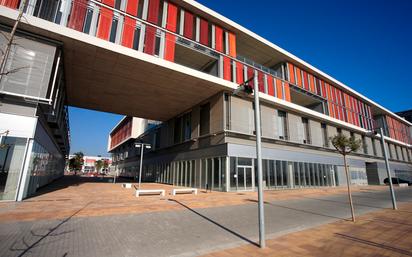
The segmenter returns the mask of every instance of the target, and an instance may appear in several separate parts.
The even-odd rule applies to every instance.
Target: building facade
[[[83,156],[83,164],[81,167],[80,172],[84,174],[92,173],[107,174],[110,172],[112,162],[111,157],[93,156]],[[102,161],[107,167],[102,166],[98,171],[96,168],[96,161]],[[75,157],[75,155],[69,155],[67,160],[66,167],[66,171],[70,171],[69,164],[69,160]]]
[[[251,84],[258,84],[261,105],[265,186],[269,188],[290,188],[316,186],[332,186],[344,184],[342,161],[328,141],[331,136],[341,133],[361,139],[364,147],[349,157],[352,181],[357,184],[381,184],[385,176],[382,148],[373,130],[383,127],[394,174],[411,172],[411,124],[390,111],[297,57],[221,15],[194,1],[188,0],[70,0],[49,2],[29,0],[27,6],[22,7],[20,1],[4,0],[0,9],[0,22],[9,30],[18,14],[17,9],[23,7],[25,18],[19,28],[22,33],[57,43],[63,51],[60,58],[64,65],[63,83],[68,105],[128,115],[112,131],[109,138],[109,150],[113,155],[114,166],[123,174],[136,174],[139,157],[134,145],[136,139],[153,144],[152,149],[145,154],[144,171],[145,180],[226,191],[237,190],[254,190],[256,186],[253,109],[252,98],[232,96],[232,92],[241,83],[253,77]],[[163,121],[141,134],[132,134],[134,124],[133,117]],[[50,87],[46,94],[56,91]]]
[[[61,49],[58,43],[24,33],[19,32],[16,36],[7,61],[3,75],[0,80],[0,200],[21,200],[35,193],[38,188],[45,185],[64,174],[65,157],[69,152],[69,133],[67,108],[65,102],[63,70],[60,61]],[[7,42],[6,37],[10,36],[6,27],[0,27],[1,32],[0,41],[1,49],[5,49]]]

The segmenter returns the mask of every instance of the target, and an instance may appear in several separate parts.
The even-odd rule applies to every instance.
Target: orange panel
[[[276,86],[277,94],[277,98],[283,99],[282,81],[278,79],[276,79]]]
[[[302,78],[301,71],[297,66],[296,68],[296,73],[297,81],[297,85],[302,88],[303,87],[302,82]]]
[[[290,90],[289,85],[288,83],[284,82],[285,94],[285,100],[289,102],[291,102],[290,94]]]
[[[314,77],[312,74],[309,74],[309,77],[311,85],[309,86],[311,86],[310,90],[315,93],[316,92],[315,88],[315,84]]]
[[[237,56],[236,49],[236,35],[233,33],[229,32],[228,35],[229,33],[229,54],[231,57],[235,57]]]
[[[290,63],[288,63],[289,75],[289,81],[293,84],[297,83],[295,81],[295,77],[294,66]]]

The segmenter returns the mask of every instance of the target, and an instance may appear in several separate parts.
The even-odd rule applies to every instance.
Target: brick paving
[[[266,256],[314,256],[318,257],[343,256],[347,257],[358,256],[412,256],[412,204],[409,203],[405,204],[401,204],[398,211],[393,211],[388,209],[367,214],[359,217],[355,223],[344,221],[340,221],[299,232],[291,233],[271,240],[267,240],[265,249],[261,249],[254,245],[250,244],[235,248],[225,250],[204,255],[204,257]]]
[[[236,193],[202,193],[196,196],[192,195],[167,196],[163,198],[156,196],[134,197],[133,190],[122,188],[120,184],[110,184],[99,178],[87,178],[67,177],[39,191],[39,195],[20,203],[0,203],[0,256],[76,256],[127,257],[140,256],[149,257],[172,256],[198,256],[204,254],[211,256],[284,256],[360,256],[411,256],[408,245],[411,241],[410,234],[412,207],[408,207],[412,201],[412,188],[397,188],[396,192],[401,208],[399,212],[391,212],[397,217],[375,216],[365,216],[359,219],[356,224],[344,220],[350,217],[345,188],[269,191],[265,193],[265,217],[268,248],[261,250],[253,245],[257,240],[257,217],[256,192]],[[390,207],[390,201],[387,187],[356,187],[354,193],[355,213],[360,215]],[[167,185],[151,184],[144,184],[145,189],[162,187],[169,191],[172,187]],[[383,249],[387,255],[383,255],[376,249]],[[397,229],[399,223],[408,228]],[[322,226],[335,221],[339,221],[330,225]],[[382,236],[384,231],[388,236]]]
[[[174,186],[154,183],[142,183],[142,189],[165,189],[167,193],[165,197],[155,196],[144,196],[136,198],[134,194],[134,189],[126,189],[121,187],[122,180],[115,184],[108,182],[110,178],[98,178],[71,176],[65,176],[39,191],[37,195],[20,203],[12,202],[0,202],[0,222],[40,220],[41,219],[62,219],[75,213],[75,217],[88,217],[152,212],[161,211],[183,210],[183,206],[169,203],[168,199],[176,199],[190,208],[203,208],[249,204],[257,200],[257,192],[206,192],[201,189],[198,195],[183,194],[174,196],[169,195]],[[321,188],[286,190],[277,190],[265,191],[264,200],[269,201],[291,199],[298,199],[303,195],[308,197],[347,193],[345,186],[335,188]],[[369,192],[385,190],[385,186],[369,186],[365,187],[353,187],[353,192]]]

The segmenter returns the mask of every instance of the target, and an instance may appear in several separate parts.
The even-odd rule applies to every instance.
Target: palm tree
[[[102,168],[104,164],[102,160],[98,160],[95,162],[95,166],[94,164],[96,172],[99,173]]]
[[[74,157],[72,157],[69,161],[69,168],[70,170],[74,170],[76,176],[76,171],[77,171],[81,170],[82,164],[83,166],[84,160],[83,161],[84,154],[81,152],[76,152],[75,154],[74,152]]]
[[[352,219],[353,222],[355,222],[355,217],[352,199],[350,184],[350,180],[349,176],[347,163],[346,156],[350,153],[359,149],[361,145],[361,140],[359,139],[357,140],[353,137],[349,137],[349,138],[342,134],[338,134],[332,138],[331,139],[332,144],[336,149],[343,157],[346,177],[347,182],[348,194],[351,211]]]

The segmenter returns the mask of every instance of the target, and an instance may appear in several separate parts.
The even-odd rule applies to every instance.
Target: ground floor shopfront
[[[0,200],[21,200],[35,193],[39,187],[43,186],[63,175],[65,159],[53,141],[40,121],[34,117],[29,117],[0,113],[1,132],[0,137]]]
[[[142,172],[142,181],[154,182],[219,191],[244,191],[257,190],[257,173],[255,153],[255,148],[249,145],[229,144],[224,144],[211,148],[187,152],[158,154],[152,153],[145,155]],[[293,148],[282,146],[273,148],[267,147],[262,148],[262,157],[263,185],[265,190],[278,189],[288,189],[322,187],[332,187],[346,185],[346,177],[341,156],[335,153]],[[383,179],[387,177],[383,160],[366,160],[360,157],[354,158],[350,157],[348,161],[351,184],[356,185],[383,184]],[[132,160],[114,163],[118,176],[139,178],[139,157]],[[409,172],[407,165],[391,164],[393,177],[401,167]],[[375,164],[370,166],[371,161]]]

